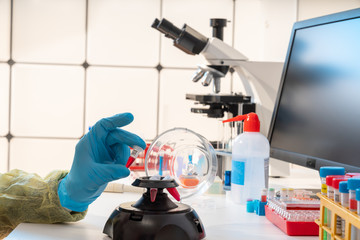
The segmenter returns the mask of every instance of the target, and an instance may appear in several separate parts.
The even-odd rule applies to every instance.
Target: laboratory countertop
[[[298,239],[315,240],[319,237],[292,237],[288,236],[270,222],[263,216],[259,216],[254,213],[247,213],[245,207],[234,203],[226,199],[226,195],[214,195],[207,194],[183,201],[195,209],[203,223],[205,230],[207,240],[215,240],[222,239],[226,240],[253,239],[291,240]],[[6,239],[11,240],[35,240],[64,239],[89,240],[96,239],[111,240],[102,231],[106,221],[114,209],[121,203],[131,201],[135,201],[139,199],[141,193],[108,193],[104,192],[90,207],[87,216],[81,221],[74,223],[52,224],[38,224],[24,223],[19,225]]]

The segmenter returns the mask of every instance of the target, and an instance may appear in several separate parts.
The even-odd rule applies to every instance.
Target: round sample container
[[[149,176],[159,175],[164,177],[167,176],[171,176],[179,185],[178,190],[182,199],[205,192],[211,185],[214,181],[217,169],[217,160],[215,150],[206,138],[186,128],[175,128],[164,132],[154,139],[147,152],[145,159],[145,167],[146,175]]]

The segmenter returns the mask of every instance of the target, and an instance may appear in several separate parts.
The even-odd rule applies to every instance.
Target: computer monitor
[[[360,9],[352,10],[299,22],[294,24],[271,124],[268,136],[271,148],[270,156],[277,159],[311,168],[318,169],[322,166],[343,166],[348,171],[360,171]]]

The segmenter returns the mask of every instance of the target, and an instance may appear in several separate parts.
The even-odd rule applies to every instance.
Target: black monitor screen
[[[280,159],[317,169],[323,165],[339,165],[344,166],[349,170],[360,168],[360,17],[360,10],[333,15],[329,18],[321,18],[306,22],[295,24],[290,45],[270,131],[269,138],[271,145],[271,155]]]

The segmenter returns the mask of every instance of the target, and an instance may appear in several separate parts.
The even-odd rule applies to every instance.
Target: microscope
[[[185,99],[195,101],[195,104],[201,104],[208,107],[204,108],[191,108],[191,112],[205,114],[210,118],[223,118],[226,112],[226,118],[231,118],[235,116],[245,114],[256,111],[262,124],[261,129],[262,134],[266,136],[268,131],[283,67],[283,63],[266,62],[250,62],[247,57],[231,46],[223,42],[223,33],[227,23],[227,19],[210,19],[210,25],[212,28],[212,37],[208,38],[195,30],[185,23],[181,29],[177,27],[165,18],[154,20],[152,27],[163,33],[166,37],[173,40],[173,45],[189,55],[197,55],[201,54],[206,60],[206,64],[200,64],[197,69],[192,78],[193,83],[200,81],[203,86],[208,86],[212,84],[212,93],[207,95],[187,94]],[[220,81],[229,72],[233,72],[237,74],[241,82],[245,93],[220,94]],[[274,169],[270,167],[270,175],[275,176],[284,176],[289,175],[289,167],[287,163],[286,164],[277,160],[273,161],[277,165]],[[242,124],[240,123],[230,125],[230,140],[242,132]],[[231,143],[226,144],[221,144],[214,147],[222,149],[218,155],[228,157],[231,150]],[[223,164],[219,164],[223,169],[228,167]],[[220,168],[220,173],[224,170]]]
[[[242,94],[232,94],[226,95],[220,94],[220,82],[223,77],[236,66],[238,61],[246,61],[247,59],[244,55],[222,41],[224,29],[227,23],[227,19],[210,19],[210,25],[213,29],[213,38],[206,37],[189,26],[185,24],[181,30],[165,19],[156,19],[151,26],[158,30],[167,37],[173,40],[174,46],[188,54],[192,55],[201,54],[205,57],[208,63],[199,65],[197,70],[194,74],[192,80],[194,82],[200,81],[203,86],[209,86],[212,82],[212,89],[214,94],[203,95],[191,94],[186,94],[186,99],[196,101],[194,102],[208,106],[208,108],[192,108],[190,112],[205,114],[211,118],[223,118],[225,112],[231,114],[230,117],[255,111],[255,105],[251,100],[251,96],[246,96]]]

